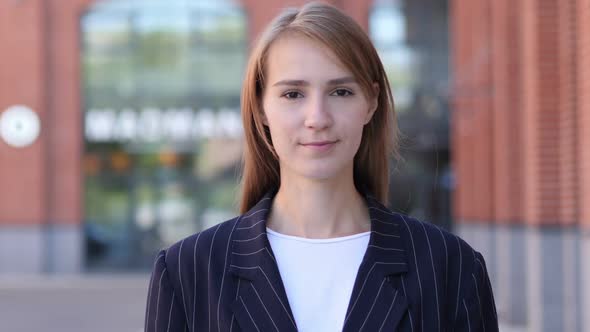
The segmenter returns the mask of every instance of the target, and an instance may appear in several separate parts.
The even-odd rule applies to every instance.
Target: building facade
[[[530,331],[590,331],[590,288],[587,283],[590,278],[590,150],[586,144],[590,143],[590,34],[590,1],[574,0],[463,1],[454,0],[452,4],[453,94],[452,134],[453,164],[457,177],[453,209],[458,233],[484,253],[490,267],[500,318],[518,325],[528,325]]]
[[[301,5],[306,1],[221,1],[105,0],[35,1],[2,2],[0,42],[4,50],[0,76],[0,107],[7,129],[1,131],[0,150],[0,273],[53,273],[147,269],[157,249],[236,214],[237,184],[242,144],[239,104],[240,85],[249,47],[265,24],[284,7]],[[392,0],[388,1],[331,1],[354,18],[367,30],[377,46],[393,85],[400,125],[410,143],[404,149],[405,162],[397,164],[392,183],[392,207],[451,228],[450,204],[451,183],[448,131],[448,10],[445,2],[434,1],[408,2]],[[10,134],[34,137],[21,143],[10,141]]]
[[[52,274],[146,269],[158,248],[234,215],[241,142],[239,115],[239,87],[249,46],[268,21],[285,6],[303,4],[305,0],[291,1],[35,0],[0,1],[0,198],[0,274]],[[391,207],[455,231],[486,256],[501,318],[505,322],[528,327],[530,331],[590,331],[590,287],[584,284],[590,277],[590,150],[583,144],[590,141],[590,51],[589,0],[454,0],[450,1],[426,0],[328,0],[355,18],[368,31],[381,56],[392,83],[399,123],[405,138],[402,144],[403,161],[394,166]]]

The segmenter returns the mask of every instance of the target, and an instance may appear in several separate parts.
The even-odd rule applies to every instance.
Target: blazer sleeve
[[[483,257],[479,252],[475,251],[474,256],[473,266],[470,273],[464,276],[462,282],[464,282],[463,295],[458,299],[460,300],[458,313],[455,325],[454,331],[477,331],[494,332],[498,331],[498,321],[495,303],[485,261]]]
[[[180,293],[176,292],[174,287],[169,277],[166,262],[166,251],[162,249],[158,255],[157,255],[151,275],[146,306],[144,332],[168,332],[177,331],[181,332],[185,331],[187,326],[185,313],[179,301],[179,297]]]

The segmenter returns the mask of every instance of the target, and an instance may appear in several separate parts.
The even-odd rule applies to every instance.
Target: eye
[[[303,97],[303,96],[300,92],[296,91],[287,91],[280,97],[283,97],[287,99],[294,99]]]
[[[340,88],[333,91],[331,95],[333,95],[341,97],[351,96],[355,94],[351,91],[347,89]]]

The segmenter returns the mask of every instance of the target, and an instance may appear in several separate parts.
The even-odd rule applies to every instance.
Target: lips
[[[307,150],[314,154],[324,154],[329,152],[333,150],[334,147],[339,141],[340,140],[330,141],[325,140],[327,141],[316,141],[304,143],[301,144],[302,147]]]
[[[337,142],[337,140],[335,141],[317,141],[306,143],[302,143],[302,145],[307,146],[323,146],[335,143]]]

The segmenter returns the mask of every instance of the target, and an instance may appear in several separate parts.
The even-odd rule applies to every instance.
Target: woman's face
[[[302,36],[291,35],[281,37],[271,45],[266,59],[265,88],[263,96],[264,122],[270,129],[273,145],[279,158],[281,170],[281,177],[294,175],[314,179],[326,179],[352,175],[354,157],[360,145],[364,125],[369,122],[377,106],[376,98],[368,100],[353,76],[329,49],[315,41]]]

